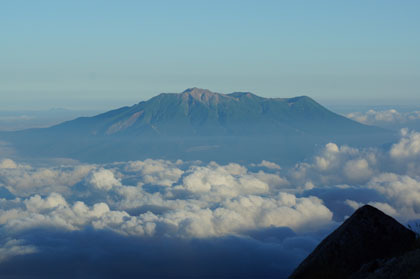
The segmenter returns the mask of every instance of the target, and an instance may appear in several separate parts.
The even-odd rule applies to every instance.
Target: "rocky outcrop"
[[[388,279],[392,278],[405,279],[416,279],[420,278],[420,249],[415,249],[417,250],[410,251],[400,256],[387,259],[376,259],[367,264],[363,265],[360,270],[351,276],[351,279]]]
[[[348,278],[364,266],[378,259],[388,259],[400,256],[413,248],[416,237],[415,233],[406,228],[391,217],[371,206],[365,205],[359,209],[338,228],[320,243],[316,248],[298,267],[289,278],[295,279],[304,278]]]

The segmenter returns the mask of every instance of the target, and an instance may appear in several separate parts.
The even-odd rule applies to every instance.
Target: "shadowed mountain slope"
[[[290,277],[291,279],[310,278],[321,278],[325,279],[332,278],[348,278],[354,273],[358,271],[362,266],[376,259],[385,259],[401,255],[414,247],[415,241],[415,233],[406,228],[391,217],[371,206],[365,205],[359,209],[338,228],[320,243],[315,249],[297,268]]]
[[[164,93],[130,107],[124,107],[91,117],[83,117],[44,129],[34,129],[0,134],[0,139],[11,142],[21,154],[32,156],[48,156],[69,157],[90,161],[100,161],[138,159],[150,157],[177,159],[193,159],[222,161],[237,160],[252,160],[271,159],[278,162],[280,158],[291,158],[291,162],[314,150],[314,146],[332,141],[351,144],[364,143],[387,143],[392,134],[379,128],[361,124],[334,113],[325,108],[307,96],[291,98],[263,98],[247,92],[239,92],[228,94],[215,93],[205,89],[191,88],[181,93]]]

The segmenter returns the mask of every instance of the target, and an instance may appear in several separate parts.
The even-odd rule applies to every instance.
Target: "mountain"
[[[22,154],[33,156],[62,156],[85,160],[99,159],[103,161],[112,160],[132,159],[143,157],[179,158],[209,160],[227,160],[238,157],[240,160],[257,159],[265,154],[275,160],[281,157],[299,157],[318,144],[334,141],[352,144],[372,142],[387,143],[391,134],[380,128],[364,125],[333,113],[310,98],[305,96],[290,98],[263,98],[248,92],[237,92],[229,94],[215,93],[205,89],[191,88],[181,93],[163,93],[148,100],[129,107],[124,107],[91,117],[82,117],[45,129],[34,129],[0,134],[0,138],[13,143]]]
[[[400,256],[414,248],[415,244],[416,236],[414,232],[406,228],[391,217],[371,206],[365,205],[359,209],[338,228],[321,242],[315,249],[297,268],[290,277],[292,279],[300,279],[308,278],[315,279],[320,278],[324,279],[343,278],[347,278],[351,277],[361,269],[366,271],[372,271],[376,268],[370,263],[383,259],[389,259],[395,257]]]
[[[89,118],[81,118],[55,126],[52,130],[63,132],[81,133],[85,135],[100,136],[126,135],[133,136],[141,135],[148,136],[169,136],[173,137],[194,136],[248,136],[255,135],[260,136],[262,132],[267,135],[302,134],[307,133],[317,135],[328,133],[332,134],[341,133],[350,134],[354,132],[368,132],[374,128],[363,125],[331,112],[310,98],[305,96],[290,98],[263,98],[248,92],[239,92],[228,94],[214,93],[208,90],[195,88],[190,88],[179,94],[165,93],[130,107],[125,107]]]

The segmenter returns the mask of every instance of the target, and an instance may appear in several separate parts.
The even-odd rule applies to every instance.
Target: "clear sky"
[[[248,1],[244,0],[204,1],[130,1],[126,0],[42,1],[0,0],[0,109],[65,107],[78,108],[94,108],[134,103],[151,97],[161,92],[180,92],[186,88],[196,86],[219,92],[250,91],[262,96],[281,97],[308,95],[318,100],[344,102],[420,103],[420,1],[357,0],[351,1]]]

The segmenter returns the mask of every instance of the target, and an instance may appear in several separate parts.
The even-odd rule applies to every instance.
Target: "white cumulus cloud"
[[[112,171],[108,169],[104,169],[102,168],[100,169],[92,172],[88,180],[91,185],[95,188],[102,190],[109,190],[114,186],[120,186],[121,182],[117,179]]]

